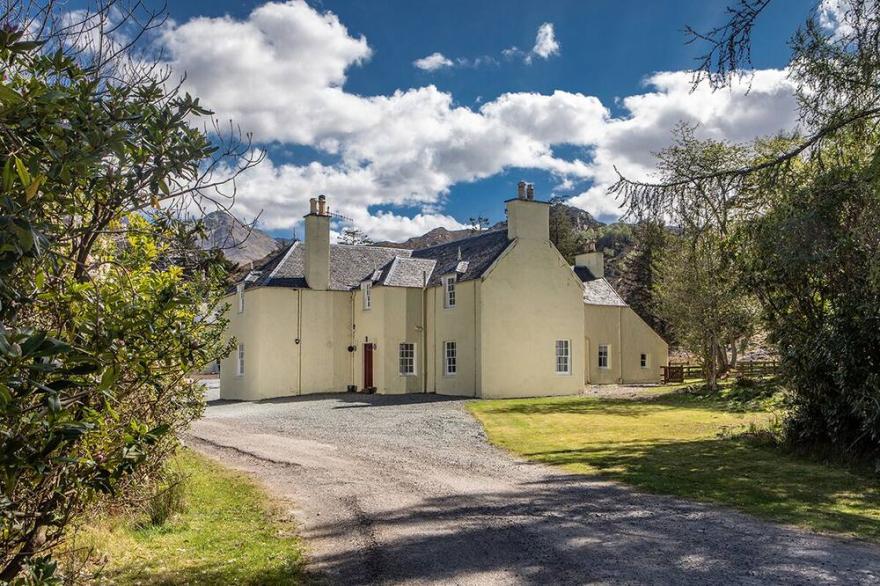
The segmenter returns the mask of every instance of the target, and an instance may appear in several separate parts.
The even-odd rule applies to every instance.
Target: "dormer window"
[[[244,309],[244,295],[245,283],[238,283],[237,286],[238,311],[238,313],[243,313]]]
[[[363,298],[363,309],[368,311],[371,307],[371,284],[369,281],[361,282],[361,287]]]
[[[444,308],[454,308],[456,303],[456,294],[455,290],[456,280],[456,275],[450,275],[443,278],[444,296]]]

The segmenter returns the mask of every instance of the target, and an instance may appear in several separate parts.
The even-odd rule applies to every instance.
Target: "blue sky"
[[[707,31],[724,20],[726,2],[697,1],[573,0],[471,2],[370,0],[361,2],[295,0],[291,3],[225,2],[170,2],[172,24],[153,41],[165,49],[171,66],[188,75],[187,87],[223,118],[231,118],[253,132],[269,159],[251,178],[243,178],[235,210],[246,220],[261,212],[264,226],[279,235],[289,235],[311,196],[323,191],[338,210],[375,238],[403,238],[442,224],[452,228],[476,214],[503,220],[503,200],[511,196],[519,178],[534,182],[539,197],[561,196],[608,222],[620,213],[607,193],[615,164],[633,176],[649,174],[654,153],[668,141],[669,129],[680,119],[700,123],[703,134],[741,141],[791,128],[795,122],[791,85],[785,77],[789,36],[808,14],[809,2],[781,0],[772,3],[754,31],[753,61],[757,72],[748,93],[743,85],[730,91],[689,93],[687,73],[701,47],[684,45],[684,25]],[[447,66],[427,71],[414,63],[434,54]]]

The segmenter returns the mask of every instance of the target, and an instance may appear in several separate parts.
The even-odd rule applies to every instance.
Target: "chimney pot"
[[[529,201],[534,199],[534,185],[530,183],[528,183],[526,189],[526,197]]]
[[[320,215],[326,215],[326,196],[322,194],[318,196],[317,213]]]
[[[310,209],[309,213],[312,214],[316,214],[318,210],[318,200],[315,198],[310,198],[309,202],[310,204]]]
[[[517,185],[517,199],[526,199],[526,182],[521,180]]]

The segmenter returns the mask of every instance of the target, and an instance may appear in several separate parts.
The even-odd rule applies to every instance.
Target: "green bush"
[[[839,159],[835,167],[819,166],[804,169],[800,189],[786,191],[771,211],[748,227],[752,238],[750,282],[762,301],[772,341],[778,346],[789,408],[785,426],[789,444],[830,451],[846,457],[880,460],[880,228],[880,177],[877,172],[880,150],[875,149],[879,136],[841,136],[831,148]]]
[[[179,204],[208,177],[219,147],[202,131],[191,127],[188,120],[208,113],[192,97],[169,90],[164,80],[115,68],[111,77],[98,62],[81,63],[91,52],[75,50],[62,38],[31,39],[23,25],[16,27],[15,14],[25,19],[40,3],[12,2],[0,35],[0,321],[0,581],[30,580],[51,581],[56,566],[48,554],[64,539],[73,521],[105,498],[127,503],[141,490],[143,478],[153,477],[177,446],[177,434],[204,410],[202,389],[185,376],[228,352],[223,319],[204,319],[206,312],[221,311],[226,276],[214,253],[206,253],[193,246],[200,224],[181,220],[173,204]],[[156,512],[159,517],[173,511],[177,497],[168,492]],[[46,16],[59,22],[58,5],[48,4]]]

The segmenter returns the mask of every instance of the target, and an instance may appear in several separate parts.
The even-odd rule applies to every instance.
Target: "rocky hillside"
[[[417,249],[424,248],[468,237],[477,233],[472,229],[450,230],[442,227],[438,227],[420,236],[412,237],[402,242],[394,242],[388,241],[378,242],[373,245],[377,246],[408,249]],[[507,223],[504,222],[494,225],[490,230],[505,228]]]
[[[378,246],[391,247],[409,249],[419,249],[465,238],[477,234],[473,229],[451,230],[442,227],[438,227],[420,236],[413,237],[401,242],[382,241],[374,244]],[[599,228],[604,225],[595,219],[592,215],[585,211],[562,203],[554,203],[552,209],[554,214],[561,214],[568,220],[568,224],[573,230],[580,231]],[[487,229],[490,231],[507,229],[507,221],[501,221]]]
[[[240,266],[255,261],[262,259],[279,248],[281,243],[261,230],[247,226],[226,212],[216,211],[207,215],[204,220],[207,236],[197,244],[203,248],[219,248],[228,260]]]

